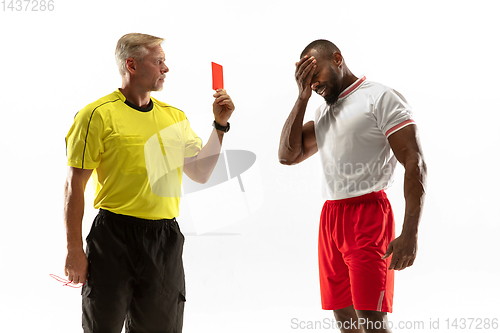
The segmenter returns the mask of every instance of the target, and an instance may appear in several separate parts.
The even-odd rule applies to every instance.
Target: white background
[[[499,318],[498,183],[499,106],[497,101],[499,64],[497,5],[492,1],[181,1],[56,1],[53,12],[0,11],[0,110],[0,131],[2,188],[0,246],[0,322],[5,332],[81,332],[81,290],[64,287],[48,276],[50,272],[64,277],[65,235],[62,217],[63,185],[67,170],[64,139],[76,112],[89,103],[115,90],[122,83],[113,58],[116,42],[124,33],[143,32],[167,38],[164,45],[169,71],[164,89],[153,96],[185,111],[195,131],[205,142],[212,128],[210,61],[224,65],[225,86],[237,106],[223,148],[250,150],[257,155],[264,187],[265,204],[248,218],[214,234],[202,236],[187,234],[184,252],[187,289],[184,332],[260,332],[333,331],[292,329],[292,318],[304,322],[331,318],[331,311],[321,311],[316,251],[319,214],[323,201],[320,195],[318,155],[293,168],[278,164],[277,151],[281,128],[298,95],[293,73],[301,51],[310,42],[321,37],[336,42],[353,74],[391,86],[403,94],[413,107],[429,171],[426,205],[419,233],[419,254],[414,266],[396,274],[394,309],[390,321],[423,321],[428,329],[430,320],[440,320],[440,330],[446,329],[446,319],[459,317]],[[394,208],[399,233],[404,209],[402,186],[403,167],[397,170],[398,180],[388,192]],[[84,224],[85,236],[94,216],[90,192]],[[313,95],[305,118],[309,121],[322,98]],[[225,202],[206,214],[224,214]],[[188,209],[181,208],[180,223]]]

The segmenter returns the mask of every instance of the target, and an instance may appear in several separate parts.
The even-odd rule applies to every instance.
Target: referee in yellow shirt
[[[181,110],[152,98],[149,93],[161,90],[168,68],[165,63],[165,55],[161,46],[164,39],[144,34],[133,33],[121,37],[116,48],[116,57],[122,80],[122,87],[110,94],[88,105],[77,114],[66,139],[69,170],[65,186],[64,216],[67,235],[67,255],[64,272],[74,284],[85,283],[82,290],[83,327],[85,332],[120,333],[125,322],[126,332],[182,332],[185,287],[182,254],[184,239],[175,218],[178,214],[182,174],[186,173],[194,181],[204,183],[210,177],[218,158],[224,134],[229,130],[228,120],[234,110],[234,104],[224,89],[218,89],[213,97],[214,129],[205,147],[191,128],[186,116]],[[95,190],[94,207],[100,209],[87,237],[87,250],[83,251],[82,222],[84,210],[84,189],[92,174]]]

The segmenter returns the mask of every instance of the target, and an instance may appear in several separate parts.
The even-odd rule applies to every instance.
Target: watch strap
[[[219,124],[214,120],[213,124],[212,124],[215,129],[220,130],[226,133],[229,131],[230,127],[230,123],[228,122],[227,121],[227,126],[223,126]]]

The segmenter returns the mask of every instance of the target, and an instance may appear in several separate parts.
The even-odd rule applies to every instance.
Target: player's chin
[[[338,100],[338,96],[330,95],[328,95],[324,97],[324,99],[328,105],[334,105]]]

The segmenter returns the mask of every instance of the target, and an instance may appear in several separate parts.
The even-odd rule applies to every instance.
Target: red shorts
[[[319,236],[319,267],[322,308],[326,310],[337,310],[353,305],[355,310],[369,310],[385,312],[392,312],[394,284],[394,271],[388,269],[392,256],[385,260],[381,260],[394,236],[394,219],[391,206],[384,191],[379,191],[352,198],[325,202],[321,214]]]

